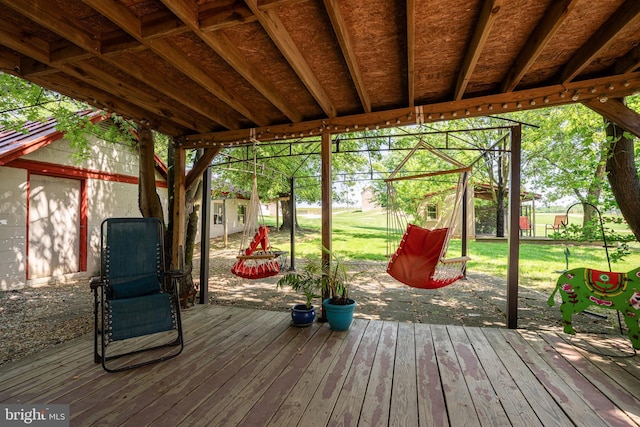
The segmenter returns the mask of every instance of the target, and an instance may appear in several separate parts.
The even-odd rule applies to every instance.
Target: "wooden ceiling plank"
[[[346,26],[339,7],[338,0],[324,0],[324,5],[335,33],[343,55],[362,105],[365,112],[372,112],[371,103],[362,74],[360,70]]]
[[[613,43],[617,35],[640,16],[640,1],[636,0],[627,0],[589,39],[573,56],[567,63],[560,74],[559,81],[563,83],[571,81],[581,73],[597,56],[601,52]]]
[[[416,33],[415,23],[416,21],[416,9],[415,0],[406,0],[407,18],[407,70],[408,94],[409,106],[412,107],[415,105],[415,55]]]
[[[585,102],[584,103],[587,107],[600,114],[604,117],[620,126],[625,130],[632,133],[637,137],[640,137],[640,114],[629,108],[619,99],[609,99],[604,103],[596,99]]]
[[[283,55],[292,69],[295,71],[298,77],[309,91],[320,107],[328,117],[337,117],[337,111],[329,97],[299,50],[277,14],[274,10],[268,9],[263,11],[258,8],[256,0],[244,0],[252,11],[264,29]]]
[[[569,14],[575,7],[577,0],[559,0],[553,2],[545,13],[528,39],[508,73],[507,78],[502,82],[501,92],[510,92],[514,90],[543,50],[546,47]]]
[[[168,1],[163,0],[163,3],[199,37],[237,72],[271,103],[293,122],[301,121],[303,118],[301,113],[267,80],[259,70],[248,62],[245,57],[233,43],[223,34],[219,32],[204,32],[200,30],[197,24],[197,18],[195,25],[191,16],[192,8],[186,8],[183,2]]]
[[[497,112],[504,113],[574,103],[573,95],[579,95],[580,102],[628,96],[640,90],[640,71],[620,76],[610,76],[511,92],[476,97],[453,101],[422,105],[424,121],[428,123],[449,120],[462,117],[480,117]],[[292,124],[275,125],[254,129],[260,141],[269,141],[279,139],[298,138],[300,134],[304,136],[316,135],[323,130],[327,129],[334,133],[347,132],[346,128],[354,129],[355,124],[361,129],[384,128],[416,124],[415,108],[406,107],[396,109],[318,120],[314,120]],[[249,139],[249,129],[185,136],[180,142],[183,148],[204,148],[218,144],[235,144]]]
[[[467,86],[490,33],[492,27],[501,6],[503,0],[484,0],[475,29],[460,70],[457,81],[454,96],[455,101],[463,98]]]
[[[100,42],[96,36],[86,31],[68,19],[55,3],[47,0],[0,0],[0,3],[5,5],[17,11],[28,18],[90,52],[99,53],[101,49]]]
[[[140,21],[125,6],[114,0],[82,0],[87,4],[132,35],[151,50],[177,69],[248,119],[259,125],[264,125],[268,123],[267,117],[260,113],[249,110],[238,97],[223,85],[209,75],[209,73],[196,64],[191,57],[163,38],[147,39],[142,39],[139,29]]]

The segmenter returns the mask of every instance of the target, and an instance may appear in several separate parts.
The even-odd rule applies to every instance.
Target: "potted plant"
[[[322,250],[330,256],[330,262],[323,274],[324,281],[324,285],[330,292],[330,298],[324,299],[323,304],[324,310],[331,329],[338,331],[343,331],[348,330],[352,322],[354,310],[357,304],[355,300],[349,297],[349,293],[350,287],[355,277],[363,272],[359,272],[350,274],[344,261],[334,253],[324,248]]]
[[[320,263],[309,258],[301,272],[289,273],[280,278],[276,287],[281,288],[287,286],[293,290],[302,294],[305,298],[305,303],[293,306],[291,310],[292,325],[297,326],[307,326],[311,325],[315,318],[315,308],[312,304],[312,299],[321,297],[320,293],[322,282],[322,269]]]

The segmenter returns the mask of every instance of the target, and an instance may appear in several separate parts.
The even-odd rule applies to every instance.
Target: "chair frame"
[[[527,234],[532,237],[532,231],[533,231],[531,223],[529,221],[529,217],[527,216],[520,216],[519,219],[519,227],[520,235],[523,236]]]
[[[565,226],[568,222],[568,216],[566,215],[556,215],[554,218],[554,223],[553,225],[549,224],[545,224],[545,237],[548,237],[548,232],[550,229],[554,232],[559,232],[561,228],[561,227]]]
[[[123,371],[148,365],[172,359],[180,354],[184,347],[184,343],[180,309],[178,278],[186,275],[179,271],[160,271],[161,293],[169,293],[171,302],[175,311],[177,336],[174,340],[157,345],[141,348],[133,351],[111,355],[107,355],[107,346],[108,342],[105,338],[106,331],[104,327],[107,315],[105,302],[107,301],[108,281],[104,271],[104,262],[101,262],[101,275],[97,277],[91,277],[90,287],[94,295],[94,363],[101,363],[104,370],[111,373]],[[145,352],[178,345],[177,351],[162,356],[115,368],[108,367],[108,361]],[[101,261],[104,261],[105,253],[104,229],[107,223],[111,221],[121,222],[146,220],[157,221],[160,231],[163,224],[156,218],[110,218],[103,221],[101,227]],[[160,256],[164,256],[163,238],[159,238],[161,249]]]

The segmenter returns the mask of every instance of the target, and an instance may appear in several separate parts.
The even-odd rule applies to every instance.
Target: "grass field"
[[[333,251],[348,259],[386,261],[387,247],[387,222],[386,213],[378,211],[365,212],[350,210],[339,210],[333,213],[332,228]],[[520,282],[532,288],[547,289],[553,286],[558,276],[557,271],[567,268],[564,252],[567,246],[559,243],[540,244],[520,243]],[[500,277],[506,277],[507,267],[507,242],[483,242],[472,240],[469,243],[469,255],[472,259],[468,264],[468,270],[485,273]],[[315,256],[320,254],[321,240],[321,219],[319,213],[311,211],[305,214],[298,213],[298,221],[303,230],[296,235],[296,254],[298,258],[310,255]],[[605,249],[601,246],[593,245],[571,245],[569,249],[569,268],[588,267],[607,271],[608,267]],[[636,242],[632,247],[632,254],[624,260],[611,265],[613,271],[628,271],[640,265],[640,245]],[[289,233],[272,233],[270,237],[273,245],[283,249],[289,247]],[[459,256],[461,241],[453,238],[449,248],[448,256]],[[553,223],[554,214],[539,214],[536,218],[539,224],[548,219]],[[264,221],[269,225],[275,225],[275,217],[266,216]],[[544,224],[541,231],[537,236],[544,236]]]

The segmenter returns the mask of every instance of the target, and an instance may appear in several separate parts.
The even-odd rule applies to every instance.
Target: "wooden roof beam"
[[[415,49],[416,31],[415,27],[416,9],[415,0],[406,0],[407,30],[407,71],[408,93],[408,105],[413,108],[415,101]]]
[[[501,92],[510,92],[514,90],[525,75],[529,69],[560,27],[576,4],[578,0],[560,0],[558,1],[553,1],[549,8],[545,13],[528,39],[509,71],[505,80],[502,82]]]
[[[188,77],[199,84],[228,105],[253,122],[259,125],[265,125],[268,120],[263,114],[249,110],[239,98],[221,83],[211,77],[209,73],[201,68],[186,54],[163,38],[149,39],[142,39],[141,22],[130,10],[120,3],[114,0],[82,0],[87,4],[120,27]]]
[[[190,7],[184,3],[171,0],[162,0],[166,7],[170,10],[213,50],[220,56],[270,102],[294,123],[302,120],[302,114],[291,103],[288,99],[278,92],[276,88],[267,80],[259,70],[248,62],[245,57],[233,43],[223,34],[219,32],[204,32],[200,30],[198,16],[193,14],[193,7]]]
[[[324,0],[324,5],[331,22],[334,32],[336,36],[356,89],[365,112],[371,112],[371,101],[358,65],[350,38],[346,28],[345,23],[339,8],[338,0]]]
[[[573,56],[568,62],[560,74],[559,82],[564,83],[571,81],[576,77],[596,58],[598,54],[606,49],[610,44],[614,42],[616,36],[628,26],[636,20],[640,14],[640,1],[636,0],[627,0],[589,39]]]
[[[325,130],[335,133],[351,132],[356,126],[364,131],[375,128],[415,125],[418,116],[427,123],[464,118],[485,116],[491,114],[503,113],[595,100],[628,96],[640,90],[640,71],[620,76],[605,77],[512,92],[502,93],[433,104],[339,117],[321,120],[315,120],[292,124],[276,125],[254,129],[259,141],[268,141],[298,138],[302,136],[313,136]],[[230,146],[245,143],[250,140],[250,128],[234,131],[225,131],[206,134],[186,136],[179,142],[183,148],[204,148],[221,144]],[[422,110],[420,116],[416,113],[418,109]]]
[[[309,91],[320,107],[329,118],[337,116],[337,111],[332,102],[289,34],[276,12],[270,9],[262,11],[258,8],[257,0],[244,0],[247,5],[258,19],[263,28],[267,33],[278,48],[298,77]]]
[[[640,115],[626,106],[622,100],[618,99],[609,99],[605,102],[601,102],[600,100],[589,100],[583,104],[619,126],[638,137],[640,137]]]
[[[454,99],[458,100],[462,99],[481,53],[487,40],[496,17],[502,4],[502,0],[484,0],[475,29],[460,70],[457,81],[454,95]]]

